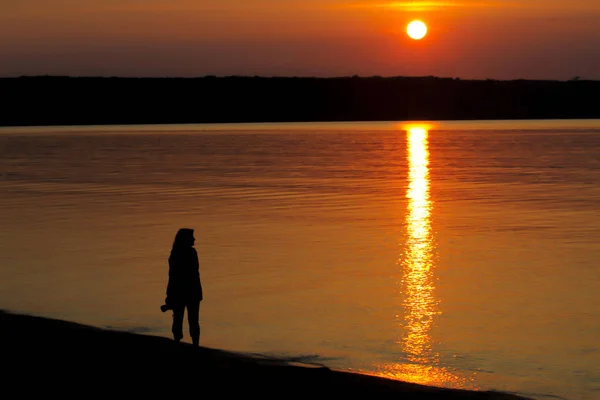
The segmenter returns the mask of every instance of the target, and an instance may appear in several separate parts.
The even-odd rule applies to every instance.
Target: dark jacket
[[[179,305],[184,305],[192,301],[201,301],[203,296],[199,273],[199,263],[196,248],[190,247],[174,248],[171,252],[169,259],[169,280],[167,288],[167,294],[166,305],[170,308]]]

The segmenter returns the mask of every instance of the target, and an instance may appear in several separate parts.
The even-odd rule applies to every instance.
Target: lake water
[[[279,356],[430,385],[509,391],[537,398],[600,399],[600,121],[365,122],[357,123],[0,128],[0,308],[133,332],[170,337],[170,314],[160,312],[167,280],[167,257],[177,228],[195,228],[205,296],[201,310],[202,344],[209,347]]]

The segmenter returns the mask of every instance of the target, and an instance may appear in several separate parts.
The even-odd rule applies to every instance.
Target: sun
[[[427,33],[427,27],[424,22],[417,20],[413,20],[415,21],[410,22],[407,27],[407,33],[409,37],[415,40],[419,40],[425,37]]]

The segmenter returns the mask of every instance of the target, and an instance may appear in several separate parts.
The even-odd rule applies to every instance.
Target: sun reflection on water
[[[459,376],[440,364],[439,354],[434,350],[431,332],[435,319],[440,313],[440,306],[435,294],[434,263],[434,247],[431,226],[432,201],[430,195],[428,127],[424,125],[414,125],[405,128],[407,132],[408,162],[409,167],[407,192],[408,206],[406,219],[407,233],[404,256],[398,262],[402,272],[401,289],[404,296],[403,308],[405,314],[399,316],[403,332],[399,344],[406,359],[401,362],[379,366],[379,375],[414,383],[446,387],[473,389],[469,379]]]
[[[429,181],[427,131],[420,127],[413,127],[408,132],[409,183],[406,196],[409,200],[408,206],[407,223],[408,236],[406,252],[401,263],[403,270],[403,288],[406,298],[404,303],[405,311],[405,336],[401,344],[410,361],[421,363],[427,361],[431,351],[431,340],[429,334],[434,316],[439,313],[437,302],[434,295],[434,289],[432,273],[432,240],[430,219],[431,205],[429,193]]]

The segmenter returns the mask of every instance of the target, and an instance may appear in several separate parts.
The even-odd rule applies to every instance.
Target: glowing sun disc
[[[427,32],[427,26],[421,21],[416,20],[411,22],[410,22],[407,27],[407,33],[409,37],[415,40],[419,40],[426,36]]]

